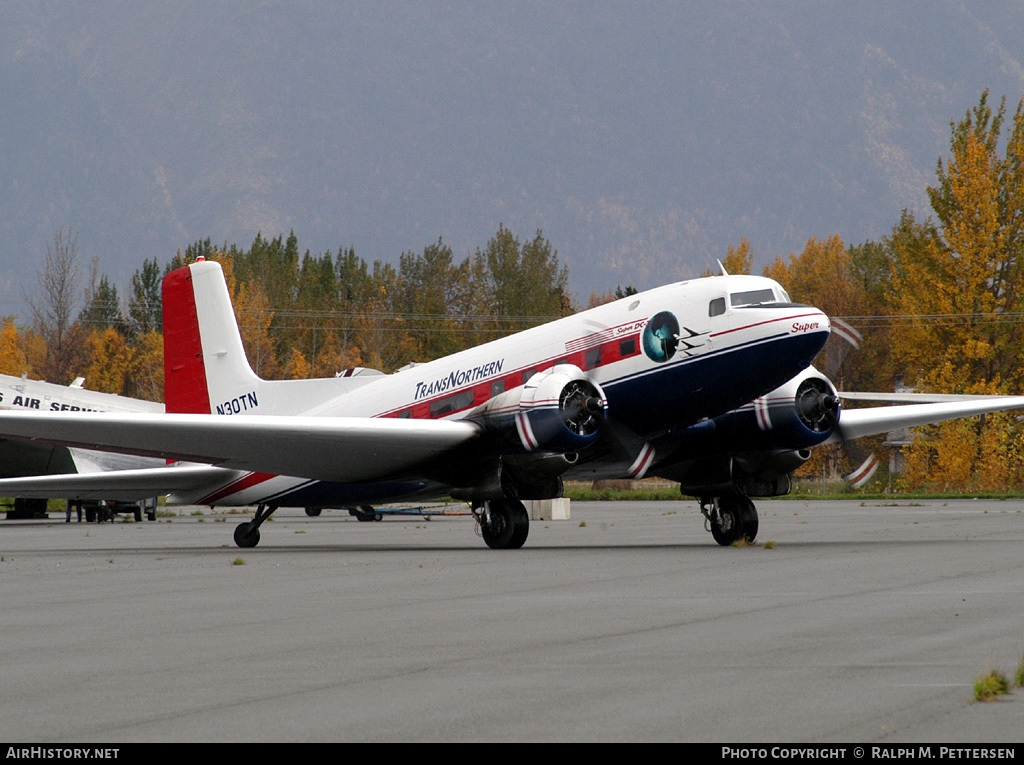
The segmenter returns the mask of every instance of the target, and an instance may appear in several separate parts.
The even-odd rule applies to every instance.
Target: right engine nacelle
[[[478,422],[489,432],[497,435],[506,446],[516,451],[569,453],[578,451],[593,444],[600,436],[600,428],[607,406],[607,400],[601,388],[574,365],[560,365],[534,375],[524,385],[497,395],[476,409],[469,418]]]

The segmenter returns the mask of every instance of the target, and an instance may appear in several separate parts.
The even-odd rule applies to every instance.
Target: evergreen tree
[[[162,332],[162,274],[156,258],[144,260],[142,267],[134,272],[131,281],[131,294],[128,305],[127,329],[129,338],[133,340],[149,332]]]

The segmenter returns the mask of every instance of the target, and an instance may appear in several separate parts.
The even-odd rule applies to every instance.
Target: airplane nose
[[[830,336],[831,328],[831,323],[827,315],[818,309],[808,305],[805,310],[800,311],[788,320],[788,332],[791,337],[804,339],[806,341],[800,345],[806,345],[812,359],[824,346]]]
[[[789,329],[790,334],[813,333],[823,333],[826,340],[831,330],[831,323],[827,315],[818,309],[808,306],[806,312],[802,312],[793,317]]]

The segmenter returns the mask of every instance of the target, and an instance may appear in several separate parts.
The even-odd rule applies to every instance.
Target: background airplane
[[[84,389],[84,378],[80,377],[67,386],[8,375],[0,375],[0,410],[70,412],[106,412],[119,413],[142,412],[155,413],[164,411],[163,404]],[[157,465],[159,460],[115,453],[92,451],[55,444],[0,439],[0,477],[18,477],[120,470]],[[16,498],[14,506],[7,514],[7,518],[44,517],[48,497]],[[125,509],[140,518],[142,510],[134,501]],[[86,508],[87,517],[95,514],[96,506]],[[116,509],[116,504],[111,501],[108,506]],[[51,498],[63,498],[57,492]],[[152,503],[146,511],[151,512]]]
[[[173,492],[168,501],[192,504],[259,505],[254,519],[235,528],[235,542],[244,548],[259,543],[259,526],[278,506],[329,507],[444,495],[470,501],[485,542],[493,548],[519,548],[527,538],[529,519],[521,500],[559,497],[563,478],[639,477],[649,473],[679,481],[683,492],[698,497],[710,531],[720,545],[756,537],[759,522],[751,497],[787,494],[792,471],[806,460],[815,445],[1022,405],[1018,398],[843,411],[832,383],[809,365],[829,336],[829,320],[817,309],[793,303],[776,281],[754,276],[707,277],[652,290],[391,375],[361,369],[346,377],[296,381],[265,381],[256,376],[247,363],[219,264],[201,261],[169,274],[164,282],[166,415],[82,415],[59,419],[48,413],[0,416],[0,435],[82,445],[177,460],[177,466],[43,480],[80,493],[131,492],[158,485]],[[0,493],[41,491],[42,482],[0,480]]]

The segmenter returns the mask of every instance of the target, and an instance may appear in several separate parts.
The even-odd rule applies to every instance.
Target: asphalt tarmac
[[[48,521],[0,521],[0,740],[15,742],[250,741],[510,741],[915,742],[1017,742],[1024,727],[1024,688],[995,703],[972,702],[972,681],[990,667],[1012,676],[1024,652],[1024,501],[761,502],[760,538],[754,547],[719,548],[704,530],[695,502],[575,503],[570,521],[535,522],[522,551],[487,550],[469,518],[390,517],[368,524],[336,510],[311,519],[298,510],[282,510],[263,526],[260,547],[240,551],[231,540],[241,516],[186,509],[152,523],[65,524],[62,513]]]

